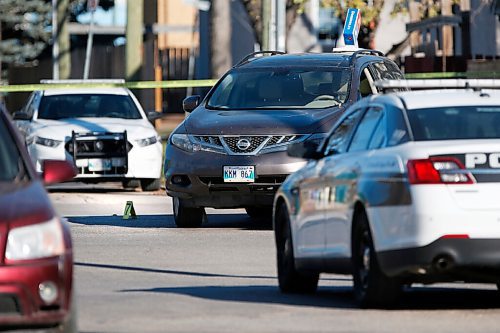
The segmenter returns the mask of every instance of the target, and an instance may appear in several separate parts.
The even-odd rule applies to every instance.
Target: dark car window
[[[462,106],[458,107],[444,107],[408,110],[408,116],[415,141],[442,140],[475,139],[485,139],[500,138],[500,107],[496,106]]]
[[[325,156],[332,154],[343,153],[346,151],[347,146],[350,136],[350,134],[356,123],[359,115],[360,115],[361,109],[357,109],[348,115],[334,130],[331,134],[326,141],[324,151]]]
[[[310,109],[332,107],[345,102],[349,93],[350,81],[350,69],[314,68],[253,68],[251,69],[240,69],[229,72],[215,88],[207,102],[207,108],[230,110],[298,108],[306,108]]]
[[[38,118],[43,119],[54,119],[54,120],[66,118],[91,117],[106,117],[130,119],[140,119],[142,118],[140,113],[130,96],[124,95],[98,94],[70,94],[66,95],[52,95],[43,97],[40,104]]]
[[[0,114],[0,192],[7,188],[11,188],[13,182],[20,181],[26,177],[26,173],[22,159],[20,154],[8,128],[4,122],[4,117],[3,119]]]
[[[349,148],[349,152],[361,151],[366,150],[373,136],[375,130],[381,121],[384,114],[382,109],[377,107],[372,107],[367,111],[358,125]]]

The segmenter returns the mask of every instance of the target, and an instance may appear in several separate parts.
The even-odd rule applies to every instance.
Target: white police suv
[[[313,292],[317,286],[319,273],[325,272],[353,274],[355,296],[361,306],[389,306],[397,300],[403,286],[416,282],[431,283],[445,281],[461,281],[500,284],[500,130],[500,91],[472,88],[483,86],[500,88],[500,82],[492,80],[453,81],[439,81],[438,86],[468,87],[464,89],[400,92],[370,96],[351,106],[337,123],[321,145],[305,142],[290,146],[288,152],[292,156],[309,158],[307,165],[287,178],[278,191],[274,203],[274,220],[279,286],[283,292]],[[431,87],[434,81],[417,81],[421,87]]]
[[[151,122],[162,115],[156,112],[145,113],[132,92],[124,88],[73,88],[69,89],[57,87],[33,92],[24,108],[13,115],[17,125],[25,137],[26,145],[38,172],[42,171],[43,161],[47,159],[66,160],[73,162],[79,170],[76,180],[86,182],[121,181],[125,187],[141,186],[143,190],[150,191],[159,189],[162,163],[162,146],[159,136]],[[84,83],[102,83],[111,81],[94,81],[88,80]],[[56,81],[61,84],[76,82],[72,80]]]

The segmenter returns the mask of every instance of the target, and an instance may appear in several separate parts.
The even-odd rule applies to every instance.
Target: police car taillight
[[[423,159],[409,160],[407,164],[408,170],[408,177],[410,184],[470,184],[474,183],[472,175],[466,171],[462,163],[454,158],[431,158],[429,159]]]

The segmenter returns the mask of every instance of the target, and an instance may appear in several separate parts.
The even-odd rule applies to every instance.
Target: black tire
[[[246,212],[251,218],[256,219],[271,219],[272,217],[273,207],[271,206],[265,206],[257,207],[259,206],[254,206],[252,207],[247,207],[245,208]]]
[[[353,226],[352,247],[353,281],[355,298],[359,305],[364,308],[370,307],[381,308],[386,308],[394,306],[397,302],[401,294],[402,288],[402,284],[397,279],[388,277],[381,271],[375,251],[366,213],[362,212],[356,215]]]
[[[139,180],[137,179],[126,179],[122,181],[122,185],[124,189],[134,189],[140,186],[141,185]]]
[[[143,191],[156,191],[160,189],[160,179],[141,179],[140,184]]]
[[[292,237],[288,212],[285,204],[282,204],[278,209],[276,220],[276,224],[275,234],[277,253],[277,264],[279,288],[284,293],[314,293],[317,289],[319,277],[319,273],[312,273],[308,274],[300,272],[295,268],[294,255],[293,250]]]
[[[178,197],[173,197],[173,210],[174,220],[177,226],[181,228],[195,228],[201,226],[205,218],[205,212],[203,207],[199,208],[195,207],[186,207],[182,199],[176,198]]]

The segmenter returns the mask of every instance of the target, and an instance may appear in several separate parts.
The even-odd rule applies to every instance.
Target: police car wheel
[[[177,227],[186,228],[190,228],[201,227],[202,223],[206,218],[205,211],[203,207],[200,208],[196,207],[186,207],[182,199],[176,198],[178,197],[173,197],[173,210],[174,220]]]
[[[402,285],[397,279],[388,277],[381,271],[376,255],[366,213],[361,212],[355,216],[353,230],[352,249],[353,271],[354,293],[356,300],[361,307],[391,307],[396,303],[401,293]]]
[[[275,232],[277,251],[277,262],[279,287],[282,293],[314,293],[317,288],[319,278],[319,274],[309,273],[311,274],[305,274],[296,270],[294,260],[293,248],[289,217],[286,206],[287,205],[283,204],[278,209]]]

